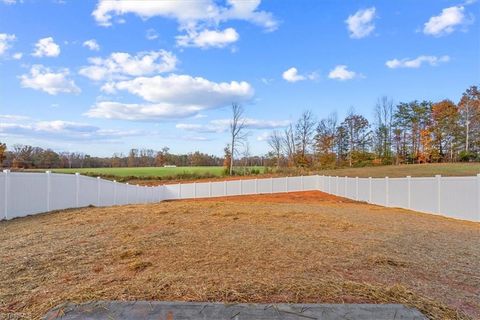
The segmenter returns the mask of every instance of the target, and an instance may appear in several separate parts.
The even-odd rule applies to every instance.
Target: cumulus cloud
[[[287,81],[290,82],[296,82],[306,80],[313,80],[317,78],[318,76],[315,72],[305,75],[300,75],[298,72],[297,68],[293,67],[292,67],[282,73],[282,78]]]
[[[436,36],[441,36],[449,34],[453,32],[460,26],[468,24],[470,22],[465,13],[465,8],[462,6],[454,6],[443,9],[439,15],[430,17],[430,18],[424,25],[423,30],[424,34]]]
[[[192,47],[207,48],[211,47],[222,48],[230,44],[234,43],[239,40],[239,35],[234,28],[228,28],[222,31],[214,30],[205,30],[199,31],[191,30],[185,35],[180,35],[176,37],[177,45],[183,47]]]
[[[328,76],[331,80],[332,79],[343,81],[348,80],[355,78],[359,76],[356,72],[348,70],[348,67],[345,65],[337,65],[334,69],[330,71]]]
[[[49,139],[66,140],[84,140],[88,141],[95,140],[114,140],[123,137],[141,135],[141,132],[137,130],[128,130],[106,129],[83,123],[60,120],[56,120],[52,121],[26,121],[22,123],[12,123],[0,122],[0,134],[16,135],[19,136]]]
[[[358,39],[363,38],[369,35],[374,31],[375,27],[374,22],[373,22],[376,16],[376,11],[375,7],[371,7],[363,10],[358,10],[355,14],[351,15],[347,18],[345,22],[347,26],[351,38]]]
[[[123,90],[140,97],[149,102],[174,104],[177,105],[196,105],[205,108],[209,106],[216,107],[227,105],[233,102],[240,103],[250,99],[253,95],[253,89],[249,83],[243,81],[239,82],[235,81],[217,83],[201,77],[193,77],[189,75],[183,75],[171,74],[167,76],[139,77],[131,80],[121,81],[112,84],[113,90]]]
[[[172,18],[178,21],[181,29],[194,27],[201,23],[215,25],[221,22],[229,20],[244,20],[261,26],[270,32],[278,27],[278,23],[274,18],[272,14],[258,9],[262,0],[253,0],[249,1],[239,0],[227,0],[228,6],[221,6],[216,1],[212,0],[180,1],[143,1],[121,0],[99,0],[97,5],[92,14],[97,23],[103,26],[110,26],[114,17],[129,14],[134,14],[144,19],[148,19],[157,16],[159,17]]]
[[[436,66],[441,63],[448,62],[451,58],[447,55],[439,57],[422,55],[414,59],[404,58],[406,59],[393,59],[386,62],[387,67],[392,69],[399,68],[417,68],[421,67],[424,63],[432,66]]]
[[[99,45],[95,39],[91,39],[89,40],[85,40],[87,41],[83,42],[83,46],[89,49],[90,50],[94,51],[98,51],[100,50],[100,46]]]
[[[32,55],[36,57],[56,57],[60,54],[61,50],[59,45],[55,43],[53,38],[51,37],[47,37],[45,38],[39,39],[35,45],[35,49]]]
[[[191,131],[201,133],[222,133],[227,131],[229,127],[231,120],[229,119],[218,119],[216,120],[212,120],[205,124],[178,123],[176,126],[177,129],[181,129],[187,131]],[[245,118],[245,124],[246,128],[257,130],[264,130],[269,129],[282,128],[286,127],[290,124],[290,120],[263,120],[259,119]]]
[[[0,33],[0,56],[1,56],[6,53],[9,48],[11,48],[12,44],[13,40],[14,42],[16,38],[17,37],[13,34]]]
[[[74,81],[68,78],[69,74],[69,69],[61,69],[56,72],[42,65],[33,65],[30,70],[29,74],[25,74],[20,76],[21,83],[22,87],[43,91],[51,95],[55,95],[59,93],[80,93],[81,91],[79,87],[77,87]]]
[[[125,103],[110,101],[103,101],[96,104],[85,114],[90,117],[131,120],[153,120],[173,118],[181,118],[193,116],[204,110],[222,107],[234,102],[241,103],[249,101],[253,97],[254,91],[249,83],[242,81],[221,82],[219,83],[195,76],[171,74],[167,76],[139,77],[131,80],[108,83],[108,89],[104,88],[107,93],[114,93],[120,90],[126,91],[143,99],[149,103]]]
[[[115,52],[106,58],[95,57],[89,59],[90,65],[81,68],[79,72],[82,75],[96,81],[121,79],[125,79],[130,76],[139,76],[172,71],[176,69],[177,60],[176,56],[170,52],[163,50],[158,51],[142,52],[132,55],[122,52]]]

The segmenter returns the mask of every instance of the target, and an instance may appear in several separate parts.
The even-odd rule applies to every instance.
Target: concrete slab
[[[216,303],[139,301],[135,302],[117,301],[101,301],[76,305],[72,304],[61,305],[49,311],[45,317],[46,320],[108,320],[212,320],[270,320],[274,319],[291,320],[307,320],[311,319],[326,320],[421,320],[428,319],[417,310],[398,304],[230,304]]]

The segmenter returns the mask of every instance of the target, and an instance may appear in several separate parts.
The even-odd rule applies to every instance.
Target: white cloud
[[[196,106],[183,106],[179,107],[175,105],[158,103],[160,104],[145,104],[125,103],[110,101],[102,101],[95,104],[90,110],[85,113],[86,116],[93,118],[115,119],[137,121],[147,121],[182,118],[193,116],[203,109]]]
[[[348,70],[348,67],[345,65],[337,65],[334,69],[330,71],[328,76],[330,79],[334,79],[343,81],[352,79],[359,76],[356,72]]]
[[[47,37],[45,38],[39,39],[35,45],[35,50],[32,55],[36,57],[57,57],[60,53],[60,49],[59,45],[55,43],[53,38],[51,37]]]
[[[158,38],[159,36],[155,29],[154,29],[151,28],[146,31],[146,39],[150,40],[154,40]]]
[[[84,76],[96,81],[106,80],[123,79],[129,76],[139,76],[172,71],[176,68],[177,60],[176,56],[170,52],[163,50],[158,51],[140,52],[133,56],[127,53],[121,52],[114,52],[107,58],[103,58],[97,57],[93,58],[89,58],[90,65],[80,69],[79,73]]]
[[[236,81],[216,83],[201,77],[193,77],[189,75],[183,75],[171,74],[167,76],[139,77],[132,80],[122,81],[112,84],[114,89],[127,91],[142,98],[147,101],[158,103],[165,103],[179,105],[198,106],[202,108],[225,106],[233,102],[240,103],[250,99],[253,95],[253,89],[249,83],[243,81],[239,82]]]
[[[123,137],[130,136],[134,136],[142,134],[139,130],[127,130],[105,129],[87,124],[61,120],[55,120],[53,121],[25,121],[22,123],[0,123],[0,135],[4,134],[37,138],[63,140],[84,140],[88,141],[95,140],[114,140]]]
[[[181,129],[187,131],[191,131],[201,133],[222,133],[227,131],[229,127],[231,119],[218,119],[216,120],[212,120],[205,124],[201,124],[179,123],[176,126],[177,129]],[[257,130],[273,129],[278,128],[284,128],[290,124],[290,120],[263,120],[259,119],[245,118],[245,124],[247,128]]]
[[[187,75],[171,74],[167,76],[139,77],[132,80],[108,83],[108,88],[102,88],[108,93],[114,93],[119,90],[126,91],[142,98],[149,103],[136,104],[108,101],[98,102],[85,114],[91,117],[132,120],[149,120],[175,118],[181,118],[193,116],[204,110],[217,108],[229,105],[233,102],[241,103],[249,101],[253,97],[254,91],[250,84],[244,81],[240,82],[235,81],[216,83],[200,77],[194,77]]]
[[[346,21],[347,27],[350,33],[350,37],[357,39],[363,38],[367,36],[372,33],[375,28],[373,21],[376,16],[376,11],[375,7],[371,7],[363,10],[359,10],[354,14],[349,16]]]
[[[0,56],[6,53],[6,52],[10,47],[11,49],[12,42],[15,41],[16,37],[14,34],[12,34],[0,33]]]
[[[1,2],[3,2],[5,4],[10,5],[18,3],[16,2],[21,2],[23,1],[11,0],[1,0]]]
[[[289,69],[285,71],[284,71],[282,75],[283,79],[289,82],[295,82],[305,80],[305,77],[301,75],[298,74],[298,70],[294,67],[293,67]]]
[[[84,42],[83,41],[83,46],[88,48],[90,50],[94,51],[98,51],[100,50],[100,46],[99,45],[95,39],[91,39]]]
[[[434,66],[438,65],[440,63],[448,62],[451,58],[447,55],[439,57],[422,55],[414,59],[405,58],[400,60],[396,59],[389,60],[386,62],[386,66],[391,69],[400,68],[419,68],[424,63]]]
[[[19,52],[16,53],[12,55],[14,56],[12,56],[15,60],[19,60],[22,59],[23,55],[23,53]]]
[[[216,1],[212,0],[180,1],[146,1],[124,0],[99,0],[96,8],[92,13],[97,23],[103,26],[108,26],[112,24],[112,18],[115,16],[122,16],[128,14],[134,14],[139,16],[143,19],[148,19],[157,16],[167,18],[172,18],[178,21],[181,29],[195,27],[200,23],[205,24],[216,25],[221,22],[231,20],[244,20],[261,26],[270,32],[278,27],[278,23],[274,18],[271,13],[258,10],[261,0],[252,0],[248,1],[240,0],[227,0],[228,6],[220,6]]]
[[[306,75],[300,75],[298,72],[297,68],[293,67],[292,67],[282,73],[282,78],[287,81],[290,82],[296,82],[306,80],[314,80],[318,77],[317,73],[313,72]]]
[[[432,16],[424,25],[424,29],[423,30],[424,34],[436,36],[440,36],[449,34],[455,31],[457,27],[470,23],[467,18],[465,14],[465,8],[462,6],[453,6],[442,10],[441,14],[436,16]]]
[[[46,92],[51,95],[55,95],[59,93],[80,93],[81,91],[72,80],[68,78],[69,74],[69,69],[62,69],[57,72],[52,71],[50,68],[45,67],[42,65],[33,65],[30,70],[30,74],[25,74],[20,76],[21,83],[22,87]]]
[[[222,31],[212,30],[203,30],[199,32],[194,30],[189,30],[186,35],[180,35],[176,37],[177,45],[183,47],[192,47],[207,48],[211,47],[222,48],[239,40],[239,35],[234,28],[228,28]]]

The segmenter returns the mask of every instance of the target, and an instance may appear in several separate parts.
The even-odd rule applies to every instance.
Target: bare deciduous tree
[[[297,122],[295,130],[296,140],[296,148],[299,160],[297,164],[305,165],[309,162],[306,156],[312,144],[315,128],[315,122],[314,116],[312,112],[308,110],[303,112],[300,118]]]
[[[284,151],[287,156],[289,163],[289,165],[293,165],[294,163],[295,147],[295,138],[293,128],[291,124],[290,123],[289,127],[284,130],[284,135],[282,139],[282,147]]]
[[[229,172],[231,176],[233,174],[233,170],[234,158],[237,147],[245,141],[247,134],[245,131],[246,127],[246,122],[243,116],[244,110],[239,104],[233,103],[232,106],[232,119],[230,122],[230,129],[231,145],[230,143],[231,152],[230,167]]]
[[[282,149],[282,138],[279,132],[275,130],[271,134],[268,138],[268,143],[275,155],[277,159],[277,168],[281,167],[280,166],[281,157]]]

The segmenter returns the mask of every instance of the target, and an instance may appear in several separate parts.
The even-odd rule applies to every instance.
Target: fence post
[[[10,177],[10,170],[6,169],[2,171],[5,175],[5,186],[4,195],[5,199],[4,204],[4,215],[5,219],[8,219],[8,198],[10,191],[9,193],[10,181],[9,183]]]
[[[138,183],[135,187],[135,203],[140,203],[139,187],[139,185]]]
[[[389,178],[387,175],[385,178],[385,184],[386,188],[385,186],[386,191],[385,200],[385,206],[389,207]]]
[[[240,195],[243,195],[243,179],[240,179]]]
[[[480,174],[477,174],[477,216],[477,221],[480,222]]]
[[[411,209],[411,176],[407,176],[407,207],[409,209]]]
[[[80,173],[76,172],[78,173],[75,173],[76,187],[76,207],[77,207],[81,206],[79,204],[80,186]]]
[[[328,193],[331,194],[332,194],[331,187],[331,178],[333,177],[329,176],[328,177]]]
[[[436,180],[437,198],[437,206],[436,211],[439,215],[441,212],[441,175],[435,175]]]
[[[46,175],[47,189],[46,188],[47,194],[47,212],[50,211],[50,203],[51,185],[51,171],[45,171]]]
[[[338,196],[339,194],[339,182],[338,184],[339,180],[339,178],[337,175],[335,181],[336,181],[336,185],[335,190],[337,191],[335,191],[336,193],[334,194]]]
[[[345,183],[344,188],[344,197],[348,196],[347,195],[347,184],[348,180],[346,175],[344,178],[344,185]]]
[[[271,192],[269,193],[273,193],[273,177],[271,177],[270,180]]]
[[[356,193],[355,200],[358,201],[359,199],[359,177],[356,177],[355,179],[356,189]]]
[[[304,178],[302,174],[300,178],[301,178],[301,190],[304,191],[305,191],[304,186]]]
[[[255,178],[255,194],[258,194],[258,180],[259,179]]]
[[[116,205],[116,195],[117,191],[116,193],[117,189],[116,191],[117,187],[117,181],[115,180],[113,180],[114,188],[114,195],[113,204]]]
[[[196,182],[193,183],[193,188],[194,190],[193,191],[194,195],[194,199],[196,199],[196,193],[197,195],[196,188]]]
[[[228,181],[224,180],[224,196],[227,196],[227,182]]]
[[[285,190],[286,188],[285,192],[288,193],[289,192],[288,183],[288,177],[289,179],[288,175],[286,178],[285,176]]]
[[[97,177],[97,206],[100,206],[100,177]]]
[[[126,194],[126,204],[130,204],[129,201],[129,184],[127,181],[126,186],[127,184],[126,191],[127,191]]]
[[[209,181],[209,197],[212,197],[212,183],[213,182]]]
[[[368,202],[371,203],[372,203],[372,177],[367,178],[369,179],[369,198]]]
[[[181,192],[182,186],[181,188],[181,183],[178,183],[178,199],[181,199]]]

